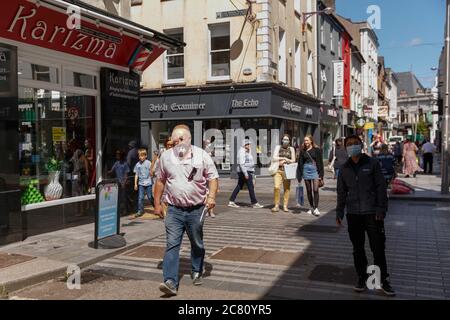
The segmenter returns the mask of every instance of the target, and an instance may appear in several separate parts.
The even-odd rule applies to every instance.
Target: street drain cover
[[[298,230],[300,231],[307,232],[326,233],[337,233],[339,229],[339,228],[335,226],[325,225],[304,225]]]
[[[141,258],[159,259],[163,259],[164,257],[166,247],[152,246],[142,246],[129,252],[124,254],[126,256]]]
[[[35,257],[20,255],[18,254],[0,253],[0,269],[8,267],[25,262],[35,259]]]
[[[304,264],[305,260],[301,253],[285,252],[281,251],[258,249],[252,249],[237,247],[226,247],[210,257],[212,259],[241,262],[254,263],[277,265],[290,266]]]
[[[332,265],[317,265],[311,272],[308,278],[309,280],[325,282],[333,283],[337,283],[347,285],[353,285],[357,276],[354,267],[350,266],[344,267],[340,267]]]

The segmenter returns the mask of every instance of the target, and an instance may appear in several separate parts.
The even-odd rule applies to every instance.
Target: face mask
[[[185,142],[180,143],[173,147],[174,153],[180,158],[184,158],[188,151],[189,151],[190,147],[191,146],[189,142],[185,141]]]
[[[360,145],[350,145],[352,146],[347,146],[347,152],[349,157],[357,156],[361,154],[362,152],[362,146]]]
[[[283,145],[284,146],[290,145],[289,144],[289,140],[284,140],[282,141]]]

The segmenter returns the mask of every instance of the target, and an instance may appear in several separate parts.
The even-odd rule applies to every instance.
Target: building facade
[[[3,147],[0,157],[0,244],[24,239],[28,236],[86,223],[93,223],[95,216],[95,187],[100,180],[109,177],[106,173],[107,165],[114,161],[116,149],[126,149],[131,140],[139,141],[139,104],[140,76],[134,71],[138,66],[133,56],[139,56],[143,66],[150,64],[168,48],[182,46],[181,42],[80,1],[66,1],[42,0],[38,3],[22,0],[13,0],[3,4],[0,14],[0,61],[1,65],[0,108],[0,142]],[[70,6],[81,14],[78,27],[67,24],[67,10]]]
[[[398,109],[399,113],[398,118],[399,123],[398,130],[402,135],[409,135],[415,141],[421,141],[425,138],[430,139],[434,137],[433,130],[433,111],[435,104],[435,98],[433,92],[429,89],[424,87],[412,72],[403,72],[394,74],[398,80]]]
[[[316,11],[315,0],[299,1],[266,0],[241,2],[236,8],[232,2],[209,0],[183,0],[163,1],[151,0],[132,7],[133,21],[148,25],[187,43],[186,47],[177,51],[169,51],[143,73],[143,89],[141,102],[142,138],[153,152],[159,150],[175,124],[185,121],[192,129],[194,133],[194,143],[201,146],[211,130],[218,130],[215,146],[225,151],[216,152],[216,161],[221,172],[230,172],[234,156],[232,146],[226,141],[227,131],[240,129],[249,130],[277,129],[292,136],[294,145],[298,147],[306,134],[313,134],[319,142],[319,103],[317,99],[317,67],[316,18],[315,14],[302,25],[302,13]],[[269,137],[267,141],[260,141],[258,136],[255,145],[259,150],[266,144],[272,145],[278,142]],[[149,20],[147,16],[158,11],[156,19]],[[261,162],[259,167],[266,168],[267,164]]]
[[[387,80],[390,84],[387,96],[388,96],[389,100],[389,120],[392,130],[390,135],[397,135],[398,117],[398,101],[397,103],[398,95],[398,79],[392,69],[386,68]]]
[[[363,116],[363,99],[362,76],[362,67],[365,62],[364,58],[361,54],[359,48],[353,44],[351,48],[352,55],[351,70],[351,110],[355,112],[359,118]]]

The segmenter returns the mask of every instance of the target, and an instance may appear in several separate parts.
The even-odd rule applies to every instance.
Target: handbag
[[[279,168],[279,162],[277,161],[272,161],[270,167],[268,169],[269,174],[272,176],[276,174],[278,172]]]
[[[307,150],[306,152],[307,154],[315,166],[317,171],[318,172],[319,172],[316,161],[314,161],[314,160],[311,156]],[[322,188],[324,186],[324,182],[323,179],[319,178],[319,188]]]
[[[299,184],[296,188],[296,196],[297,204],[301,205],[302,207],[304,204],[304,190],[303,186]]]

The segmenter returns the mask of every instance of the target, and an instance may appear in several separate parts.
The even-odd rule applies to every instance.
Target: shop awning
[[[0,37],[62,52],[115,65],[132,69],[139,72],[143,71],[167,49],[179,47],[185,44],[154,30],[145,27],[90,5],[78,0],[10,0],[3,3],[0,13]]]

